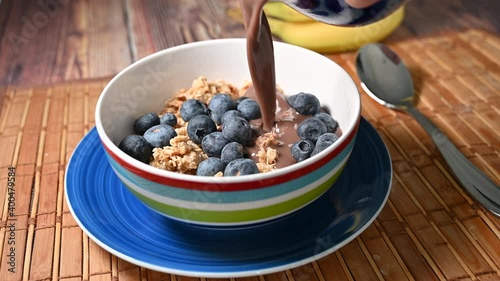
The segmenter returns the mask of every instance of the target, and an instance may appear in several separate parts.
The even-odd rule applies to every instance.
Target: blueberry
[[[145,132],[143,136],[153,148],[157,148],[167,146],[171,145],[170,144],[170,140],[175,137],[177,136],[177,134],[175,130],[169,125],[164,124],[160,124],[152,127]]]
[[[329,133],[335,133],[338,127],[338,122],[332,118],[332,116],[326,113],[322,112],[315,114],[314,117],[319,119],[320,120],[326,125],[327,131]]]
[[[293,107],[293,105],[295,101],[298,96],[298,94],[294,94],[296,95],[287,96],[286,99],[287,103],[291,106]]]
[[[211,157],[199,163],[196,173],[197,176],[214,176],[218,173],[224,171],[225,165],[221,160],[221,159],[215,157]]]
[[[319,137],[327,132],[327,128],[325,124],[319,119],[312,117],[314,118],[308,118],[299,124],[297,131],[298,136],[303,140],[309,140],[315,143]]]
[[[188,99],[181,105],[180,112],[181,117],[184,121],[188,122],[194,117],[200,115],[208,115],[208,112],[206,106],[200,101],[196,99]]]
[[[249,99],[244,99],[238,104],[237,108],[243,115],[247,120],[252,120],[257,119],[261,117],[261,113],[259,105],[255,100]]]
[[[134,123],[134,129],[135,133],[139,135],[143,135],[148,129],[156,125],[160,124],[160,119],[157,113],[151,112],[146,114],[145,114],[136,119]]]
[[[319,137],[317,141],[314,149],[311,154],[311,157],[319,153],[327,148],[339,139],[340,138],[336,135],[332,133],[325,133]]]
[[[210,117],[206,115],[199,115],[192,118],[189,122],[187,126],[187,133],[189,137],[193,142],[200,145],[202,141],[205,136],[217,130],[216,125]]]
[[[202,141],[201,145],[204,152],[210,157],[221,157],[221,153],[222,149],[230,142],[223,136],[222,132],[215,131],[205,136],[202,140]]]
[[[303,115],[314,115],[319,112],[320,108],[320,103],[317,97],[309,93],[300,92],[300,93],[288,97],[287,100],[288,104],[292,107],[298,112]]]
[[[234,176],[247,175],[259,173],[259,172],[258,168],[256,164],[253,160],[246,158],[242,158],[231,161],[228,165],[227,165],[224,171],[224,176]]]
[[[119,148],[124,152],[130,156],[140,161],[148,164],[152,155],[152,149],[150,145],[144,137],[137,135],[129,135],[122,140],[119,144]]]
[[[248,121],[244,118],[236,117],[235,119],[229,120],[223,125],[222,132],[225,137],[230,141],[237,142],[243,144],[249,143],[251,141],[252,131],[251,127]]]
[[[248,99],[248,97],[244,96],[239,97],[235,102],[237,106],[241,101]]]
[[[236,159],[245,158],[246,155],[244,146],[241,144],[237,142],[230,142],[222,149],[220,159],[226,164]]]
[[[297,162],[300,162],[310,157],[311,154],[315,146],[314,143],[308,140],[300,140],[298,141],[292,145],[291,149],[291,153],[294,158]]]
[[[224,113],[230,110],[232,110],[236,108],[236,104],[235,103],[229,95],[225,94],[216,94],[216,95],[212,97],[208,105],[209,114],[212,118],[216,124],[221,124],[221,119]]]
[[[160,118],[160,124],[164,124],[169,125],[173,127],[177,125],[177,118],[174,114],[170,113],[164,113]]]
[[[221,124],[224,125],[227,120],[235,119],[236,117],[245,118],[241,112],[237,110],[230,110],[226,112],[222,115],[221,122]]]

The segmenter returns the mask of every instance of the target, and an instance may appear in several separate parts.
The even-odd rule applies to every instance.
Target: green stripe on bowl
[[[135,190],[142,193],[151,192],[159,196],[172,199],[193,202],[199,202],[196,204],[211,203],[217,204],[228,203],[252,202],[276,197],[292,191],[300,189],[309,184],[316,179],[325,177],[325,175],[330,174],[339,167],[343,161],[347,161],[355,143],[355,137],[346,147],[346,148],[330,161],[319,168],[307,174],[287,182],[259,189],[239,191],[224,191],[223,189],[214,191],[202,190],[194,190],[170,186],[166,183],[162,184],[157,183],[138,176],[122,167],[108,153],[106,155],[113,169],[118,176],[131,184]]]
[[[234,211],[208,211],[196,209],[181,208],[160,203],[142,195],[126,185],[127,189],[133,193],[137,197],[148,206],[160,213],[185,221],[196,223],[223,224],[227,225],[234,224],[248,223],[275,217],[288,213],[304,205],[317,198],[331,187],[341,173],[345,166],[345,163],[341,169],[330,178],[316,188],[296,198],[270,206],[254,209]]]

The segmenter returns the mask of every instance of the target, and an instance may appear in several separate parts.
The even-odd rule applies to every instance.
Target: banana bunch
[[[359,27],[342,27],[330,25],[316,21],[298,12],[281,2],[267,2],[264,6],[264,11],[268,19],[271,28],[271,32],[285,42],[296,45],[321,53],[331,53],[355,50],[368,43],[380,41],[392,33],[402,22],[404,15],[404,6],[401,7],[392,14],[377,22],[367,25]]]

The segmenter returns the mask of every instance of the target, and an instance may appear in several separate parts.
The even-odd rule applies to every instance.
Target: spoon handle
[[[463,155],[449,139],[432,122],[413,106],[409,106],[406,110],[418,121],[433,140],[457,179],[467,191],[471,195],[480,203],[496,215],[500,217],[500,187],[498,186],[473,164]]]

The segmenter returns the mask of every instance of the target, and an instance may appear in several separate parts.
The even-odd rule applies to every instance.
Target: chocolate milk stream
[[[289,106],[283,94],[276,90],[274,52],[272,36],[268,22],[266,17],[262,10],[267,0],[240,0],[241,9],[242,9],[247,39],[247,56],[248,64],[252,80],[252,87],[245,92],[245,96],[256,99],[260,105],[262,118],[251,123],[263,128],[261,134],[270,131],[274,132],[280,144],[270,146],[278,151],[279,157],[276,163],[276,168],[282,168],[296,163],[296,161],[292,156],[290,150],[291,145],[299,140],[296,130],[299,123],[303,121],[306,117],[297,113],[294,109]],[[248,148],[249,155],[257,161],[256,156],[260,149],[258,146]]]
[[[239,0],[242,11],[246,31],[247,43],[247,59],[254,89],[255,89],[257,100],[260,106],[262,115],[263,127],[264,131],[270,131],[274,125],[276,110],[276,94],[275,67],[273,42],[270,27],[266,17],[263,12],[263,7],[267,0]]]

